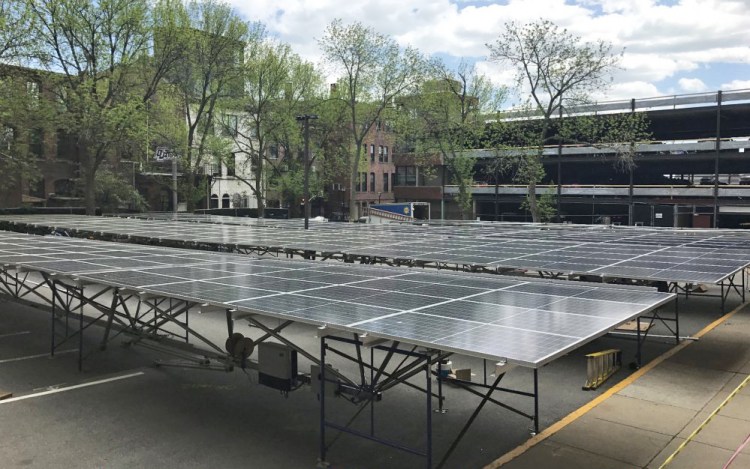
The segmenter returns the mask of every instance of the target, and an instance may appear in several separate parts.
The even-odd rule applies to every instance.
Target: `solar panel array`
[[[50,229],[54,227],[88,233],[98,233],[144,239],[239,247],[250,249],[307,251],[456,265],[470,265],[496,269],[525,269],[566,274],[575,274],[656,281],[718,283],[750,264],[750,235],[736,231],[702,230],[609,229],[560,225],[551,228],[545,225],[497,224],[460,225],[456,226],[372,225],[329,223],[313,224],[314,230],[289,229],[295,221],[288,221],[278,226],[254,225],[252,219],[236,219],[238,224],[194,223],[166,220],[151,220],[61,215],[57,216],[0,216],[0,221]]]
[[[537,367],[672,299],[674,294],[659,293],[647,288],[551,281],[458,272],[440,272],[324,262],[268,258],[50,236],[44,237],[0,231],[0,264],[77,278],[85,282],[131,289],[159,296],[229,308],[412,343],[418,345],[532,367]]]

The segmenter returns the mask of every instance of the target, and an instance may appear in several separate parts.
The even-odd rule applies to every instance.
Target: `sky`
[[[512,85],[514,76],[507,69],[487,60],[487,44],[497,40],[508,20],[522,24],[543,19],[549,20],[588,41],[604,40],[611,43],[615,52],[624,51],[619,70],[615,71],[611,88],[596,92],[595,100],[604,101],[729,90],[750,89],[750,0],[345,0],[229,0],[235,8],[246,20],[263,22],[271,34],[288,43],[304,58],[315,63],[322,63],[317,41],[333,18],[340,18],[346,23],[358,21],[394,38],[401,45],[411,45],[430,55],[438,56],[450,64],[465,58],[498,84]]]

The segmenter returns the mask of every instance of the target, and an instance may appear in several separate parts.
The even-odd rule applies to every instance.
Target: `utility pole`
[[[312,114],[297,115],[295,120],[304,122],[304,160],[303,164],[304,176],[303,188],[304,210],[304,228],[305,230],[309,229],[309,221],[311,210],[309,191],[309,178],[310,166],[309,143],[309,121],[312,119],[317,119],[319,116]]]
[[[717,91],[716,124],[715,150],[714,167],[714,177],[713,200],[713,228],[718,228],[719,204],[718,195],[719,197],[719,164],[721,148],[721,121],[722,99],[722,90]]]
[[[557,217],[558,223],[562,223],[561,211],[562,183],[562,138],[561,134],[563,113],[562,97],[561,99],[559,109],[558,128],[557,132],[558,136],[557,157],[557,198],[556,202],[557,206]]]
[[[173,213],[176,215],[178,211],[178,194],[177,161],[176,154],[172,154],[172,193]]]

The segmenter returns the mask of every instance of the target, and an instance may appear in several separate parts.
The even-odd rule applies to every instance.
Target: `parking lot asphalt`
[[[41,308],[5,301],[0,304],[0,391],[12,392],[14,399],[0,402],[0,459],[5,467],[259,467],[268,468],[315,467],[318,457],[319,401],[308,385],[286,396],[259,384],[256,371],[236,369],[230,373],[153,364],[171,358],[137,345],[126,346],[128,339],[122,335],[104,351],[98,349],[102,331],[97,325],[84,334],[85,358],[83,372],[76,369],[76,343],[61,346],[53,358],[49,356],[50,313]],[[540,370],[540,426],[543,431],[584,406],[633,373],[626,365],[596,391],[581,391],[586,378],[585,354],[614,347],[622,349],[626,364],[635,358],[635,341],[605,336],[561,358]],[[494,405],[486,406],[444,467],[467,468],[485,466],[530,441],[530,420]],[[375,405],[375,426],[380,436],[420,447],[425,443],[425,395],[405,386],[396,386]],[[407,468],[424,466],[422,458],[346,435],[336,436],[329,431],[328,461],[333,468]],[[432,413],[436,463],[476,407],[480,399],[450,385],[445,386],[447,413]],[[680,305],[682,336],[693,335],[719,316],[717,299],[692,297]],[[225,319],[217,314],[191,315],[191,325],[220,344],[226,337]],[[284,334],[307,351],[320,350],[316,328],[296,324]],[[328,412],[341,423],[346,423],[359,408],[341,399],[328,400]],[[645,362],[674,348],[674,341],[666,337],[647,340],[643,350]],[[553,444],[566,448],[578,448],[574,442],[549,438],[510,462],[512,468]],[[532,377],[531,371],[517,368],[508,373],[505,386],[529,389]],[[482,381],[482,360],[458,356],[451,358],[455,367],[471,367],[474,381]],[[502,401],[530,411],[530,399],[503,395]],[[354,421],[355,428],[370,428],[369,408]],[[339,370],[357,375],[357,366],[343,361],[333,363]],[[309,362],[300,358],[300,372],[309,372]],[[655,326],[653,335],[668,335],[663,326]],[[622,393],[621,399],[638,398]],[[411,380],[419,385],[421,377]]]

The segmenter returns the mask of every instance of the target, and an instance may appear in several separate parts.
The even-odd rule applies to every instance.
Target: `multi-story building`
[[[251,185],[256,183],[254,174],[255,168],[250,159],[242,150],[248,148],[247,142],[242,141],[244,135],[249,135],[247,131],[239,128],[242,121],[241,116],[235,113],[225,112],[220,118],[221,124],[219,132],[233,141],[229,154],[224,157],[215,156],[210,164],[205,165],[204,172],[208,181],[208,208],[257,208],[257,199],[254,195]],[[263,193],[262,186],[259,191]]]
[[[363,157],[365,164],[360,164],[360,168],[367,169],[359,172],[359,176],[355,183],[356,200],[359,214],[364,214],[366,207],[373,204],[391,202],[395,201],[393,189],[396,179],[394,156],[393,152],[395,139],[393,134],[386,124],[378,121],[367,135],[363,142]]]
[[[0,123],[2,127],[0,135],[0,152],[6,161],[15,159],[29,162],[30,172],[19,171],[19,166],[10,165],[5,168],[6,173],[0,193],[0,207],[19,207],[25,205],[57,206],[62,205],[80,205],[81,201],[74,193],[75,181],[79,173],[79,163],[75,146],[75,140],[62,129],[55,128],[53,119],[46,121],[40,117],[42,111],[35,115],[34,110],[56,102],[56,91],[51,84],[51,73],[39,70],[16,66],[2,65],[0,75],[4,92],[13,93],[17,96],[25,96],[26,100],[17,100],[16,105],[28,106],[30,112],[10,113],[16,118]]]
[[[620,167],[615,151],[604,146],[551,146],[545,148],[541,161],[547,174],[537,189],[537,195],[548,194],[552,199],[561,221],[583,223],[605,222],[662,226],[703,227],[737,227],[750,222],[750,140],[750,89],[604,103],[593,106],[589,113],[646,112],[651,138],[648,142],[633,142],[635,150],[634,165],[628,168]],[[488,167],[497,152],[489,148],[467,151],[476,158],[475,183],[472,188],[474,204],[473,216],[486,220],[511,221],[530,221],[529,213],[520,208],[527,192],[526,186],[518,184],[508,174],[495,179]],[[397,201],[431,201],[433,218],[455,218],[453,199],[459,189],[444,175],[445,165],[437,159],[424,177],[424,168],[416,165],[407,153],[396,158],[397,183],[394,191]]]

